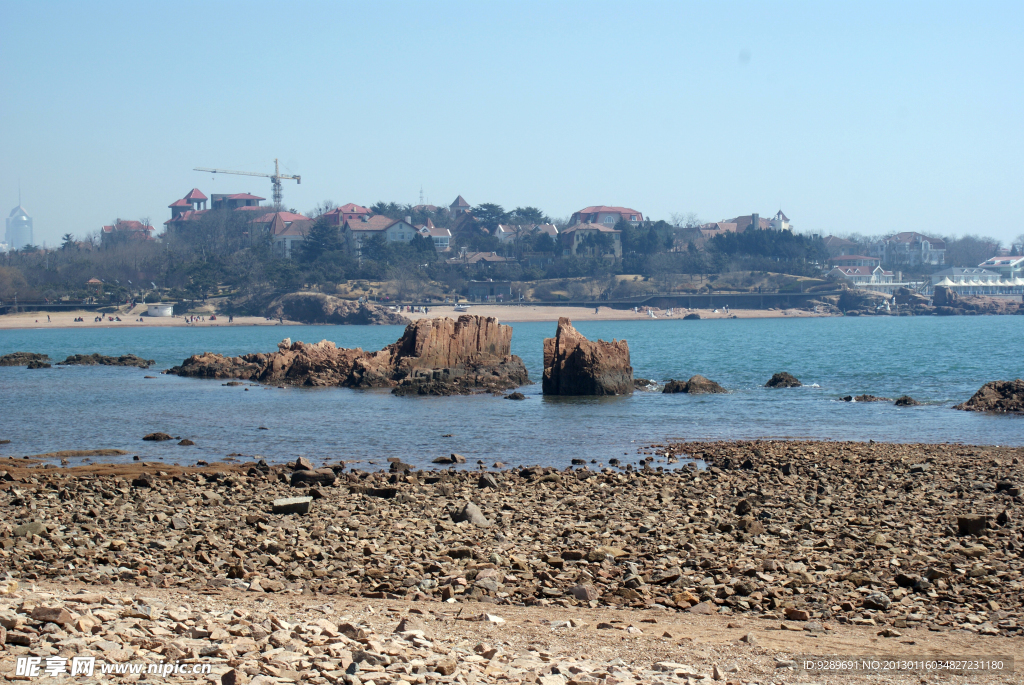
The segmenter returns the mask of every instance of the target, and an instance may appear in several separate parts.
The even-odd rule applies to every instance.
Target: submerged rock
[[[0,356],[0,366],[25,366],[33,362],[47,362],[49,359],[48,355],[39,353],[19,352],[15,352],[6,355]]]
[[[801,387],[802,383],[796,378],[787,372],[783,372],[779,373],[775,373],[765,385],[765,387],[774,388],[782,388]]]
[[[667,394],[678,393],[701,394],[725,393],[729,392],[716,382],[699,375],[695,375],[687,381],[683,381],[669,380],[665,385],[663,392]]]
[[[855,396],[846,396],[842,398],[842,401],[849,402],[865,403],[876,402],[884,402],[891,401],[891,398],[882,397],[866,394]]]
[[[955,406],[954,409],[969,411],[981,411],[999,413],[1024,413],[1024,380],[1017,379],[1013,381],[994,381],[986,383],[967,401]]]
[[[240,357],[227,357],[211,353],[195,355],[166,372],[174,375],[204,378],[237,378],[268,383],[313,386],[332,386],[361,388],[392,387],[396,394],[419,394],[440,395],[465,394],[479,390],[505,390],[529,383],[528,373],[521,359],[510,353],[512,329],[491,317],[463,315],[457,321],[447,318],[419,320],[409,325],[398,341],[377,352],[340,348],[326,340],[313,344],[285,340],[280,343],[278,352],[247,354]]]
[[[95,353],[90,355],[77,354],[69,356],[62,362],[58,362],[58,365],[95,365],[137,367],[147,369],[156,361],[143,359],[132,354],[121,355],[117,357],[102,355]]]
[[[589,341],[573,327],[569,318],[560,317],[555,337],[544,340],[543,394],[548,395],[630,395],[634,389],[634,381],[628,346],[625,340],[608,342],[603,340]]]
[[[281,318],[304,323],[349,324],[359,325],[378,324],[384,325],[409,324],[411,320],[384,306],[347,300],[320,293],[291,293],[275,299],[267,308],[266,315],[276,319]]]

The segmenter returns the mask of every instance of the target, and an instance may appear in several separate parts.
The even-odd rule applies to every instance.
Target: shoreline
[[[181,468],[147,462],[109,472],[1,465],[0,498],[12,507],[0,530],[9,542],[0,551],[14,582],[0,581],[0,610],[19,613],[0,658],[0,675],[11,672],[15,655],[57,653],[60,639],[85,637],[82,655],[102,638],[100,657],[116,653],[121,661],[174,660],[177,652],[212,647],[205,658],[220,669],[299,680],[290,668],[297,659],[335,683],[351,661],[362,661],[359,678],[398,684],[397,674],[355,651],[430,660],[452,657],[447,675],[472,672],[478,682],[541,682],[552,666],[610,673],[622,684],[667,679],[686,662],[693,673],[723,672],[722,681],[770,682],[801,680],[793,655],[1021,656],[1024,631],[1024,526],[1016,513],[1023,501],[1017,477],[1024,449],[948,444],[751,440],[653,444],[636,450],[650,468],[529,468],[408,471],[398,462],[387,473],[324,469],[324,463],[267,466],[257,463]],[[55,605],[75,614],[60,622],[64,636],[40,629],[51,618],[34,607]],[[307,513],[273,513],[275,499],[309,496]],[[666,470],[683,454],[704,459],[708,469]],[[125,618],[140,624],[152,637],[138,643],[121,629]],[[196,630],[175,630],[181,605],[192,607]],[[888,674],[887,682],[919,683],[921,674]],[[875,682],[877,675],[845,674],[842,682]],[[297,622],[320,629],[290,630]]]
[[[401,313],[412,321],[424,318],[457,318],[462,314],[495,317],[502,323],[555,322],[562,317],[577,321],[643,321],[678,320],[691,313],[698,313],[702,319],[718,319],[813,318],[833,316],[797,309],[771,310],[731,309],[728,313],[723,309],[676,309],[671,317],[665,311],[654,309],[656,318],[652,318],[643,310],[639,312],[599,307],[597,314],[592,307],[575,307],[552,305],[496,305],[492,304],[470,305],[468,312],[454,312],[454,304],[429,306],[429,313]],[[335,324],[306,324],[285,319],[283,323],[260,316],[236,316],[230,324],[226,315],[214,321],[207,320],[189,324],[181,317],[148,317],[140,314],[145,306],[138,306],[134,312],[114,315],[122,317],[120,322],[108,321],[109,314],[103,314],[103,322],[94,322],[97,312],[81,310],[51,313],[47,322],[47,312],[21,312],[14,314],[0,315],[0,330],[82,329],[87,328],[144,328],[165,327],[200,328],[258,326],[315,326]],[[74,322],[75,317],[85,318],[84,322]]]

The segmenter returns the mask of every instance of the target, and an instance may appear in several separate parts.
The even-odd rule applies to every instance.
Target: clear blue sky
[[[284,185],[285,205],[304,211],[323,199],[368,204],[381,200],[417,203],[421,184],[429,202],[448,205],[460,192],[471,204],[535,205],[558,217],[592,204],[627,205],[656,219],[691,210],[707,221],[783,208],[799,231],[879,233],[906,229],[941,234],[983,233],[1007,241],[1024,230],[1024,3],[858,2],[551,3],[547,2],[60,2],[0,0],[0,210],[16,205],[20,177],[25,207],[36,220],[36,241],[52,244],[66,231],[81,236],[116,218],[167,220],[169,204],[196,186],[206,193],[249,191],[270,198],[270,180],[194,173],[195,165],[270,172],[275,156],[304,182]]]

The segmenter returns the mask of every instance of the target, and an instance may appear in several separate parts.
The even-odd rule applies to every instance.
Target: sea
[[[543,339],[555,334],[555,322],[513,323],[512,348],[524,361],[535,384],[524,387],[525,401],[510,401],[498,396],[398,397],[385,390],[223,385],[224,381],[183,378],[159,373],[193,354],[209,351],[230,355],[273,350],[283,338],[375,350],[398,339],[402,326],[293,326],[104,328],[0,330],[0,354],[23,351],[47,353],[55,362],[75,353],[134,354],[157,362],[150,370],[85,365],[32,370],[22,367],[0,367],[0,441],[0,457],[20,457],[67,450],[120,449],[131,454],[93,461],[144,460],[180,465],[259,457],[276,464],[305,456],[319,464],[354,462],[356,468],[386,468],[389,457],[429,469],[434,459],[454,453],[467,457],[466,469],[485,464],[568,466],[574,458],[606,466],[612,458],[637,465],[649,446],[680,440],[796,439],[1024,445],[1024,418],[952,410],[988,381],[1024,377],[1024,316],[980,317],[849,317],[770,319],[583,321],[575,325],[588,339],[627,339],[636,376],[661,381],[703,375],[728,388],[728,395],[696,395],[643,392],[621,397],[543,397],[541,391]],[[840,398],[860,394],[915,397],[922,405],[898,409],[891,402],[849,403]],[[774,372],[792,372],[805,386],[792,389],[768,389],[763,386]],[[192,447],[141,441],[143,435],[159,431],[196,442]]]

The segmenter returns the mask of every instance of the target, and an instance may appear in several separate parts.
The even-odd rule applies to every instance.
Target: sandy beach
[[[561,317],[567,317],[574,321],[615,320],[643,320],[678,319],[695,312],[703,319],[740,318],[802,318],[828,315],[796,309],[775,310],[723,309],[675,309],[670,316],[666,310],[654,310],[655,318],[651,318],[644,309],[637,312],[606,307],[592,308],[564,306],[483,304],[469,306],[468,314],[496,317],[504,323],[557,321]],[[230,323],[226,315],[217,316],[216,320],[205,319],[190,323],[183,316],[167,317],[149,317],[144,315],[146,305],[140,305],[133,310],[119,314],[104,314],[102,322],[93,321],[100,313],[85,310],[52,313],[40,312],[24,312],[0,316],[0,330],[57,328],[180,327],[184,326],[205,327],[226,326],[281,325],[280,321],[258,316],[235,316]],[[402,313],[410,319],[447,317],[456,318],[460,313],[454,311],[454,305],[429,306],[429,313]],[[284,325],[303,325],[299,322],[285,319]],[[110,317],[120,317],[120,321],[112,321]],[[76,322],[81,317],[84,321]]]

